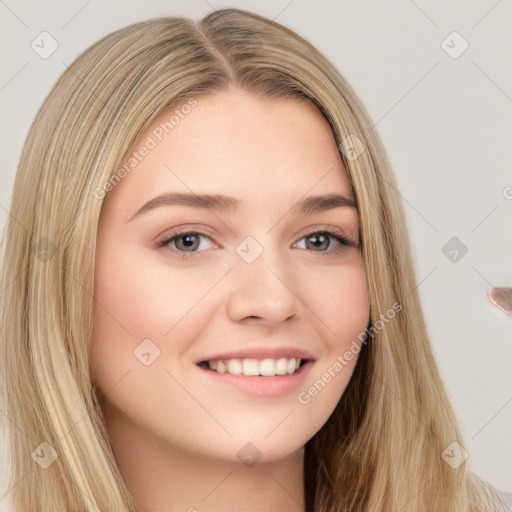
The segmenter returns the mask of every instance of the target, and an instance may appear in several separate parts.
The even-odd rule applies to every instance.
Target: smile
[[[307,377],[315,363],[311,360],[298,358],[282,358],[274,359],[268,358],[259,360],[250,358],[244,359],[235,358],[205,361],[195,364],[199,371],[209,380],[215,384],[212,390],[223,390],[225,385],[245,394],[259,398],[277,398],[295,394],[297,390],[302,388]]]
[[[256,377],[260,376],[267,377],[281,376],[294,374],[306,361],[300,358],[282,358],[276,359],[268,358],[260,360],[252,358],[238,359],[240,358],[233,358],[231,359],[223,360],[203,361],[198,364],[205,368],[207,368],[218,373],[235,375],[252,376]]]

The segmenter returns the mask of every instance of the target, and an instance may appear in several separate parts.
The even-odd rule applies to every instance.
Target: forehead
[[[314,194],[340,193],[352,197],[351,190],[341,158],[329,125],[318,109],[309,102],[296,99],[260,97],[240,90],[230,90],[197,96],[193,107],[178,106],[161,114],[130,149],[125,156],[123,163],[128,172],[107,195],[105,202],[133,213],[143,200],[168,192],[224,194],[238,197],[244,202],[261,201],[265,198],[274,203],[290,203],[309,193]]]

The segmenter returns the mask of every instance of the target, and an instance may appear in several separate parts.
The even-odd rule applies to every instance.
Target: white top
[[[505,492],[501,491],[497,491],[505,507],[506,512],[512,512],[512,494],[510,493]]]

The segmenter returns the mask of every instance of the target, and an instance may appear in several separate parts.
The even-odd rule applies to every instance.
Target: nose
[[[269,251],[265,251],[251,264],[238,257],[234,268],[230,273],[228,278],[230,282],[229,296],[227,302],[227,313],[232,320],[237,322],[248,321],[270,326],[275,326],[285,321],[289,321],[295,316],[301,313],[303,305],[295,288],[296,284],[290,272],[283,271],[286,263],[275,258],[269,259]]]

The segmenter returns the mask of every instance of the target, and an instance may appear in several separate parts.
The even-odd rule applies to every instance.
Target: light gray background
[[[512,319],[488,303],[487,292],[492,285],[512,284],[512,189],[511,156],[512,70],[504,64],[512,61],[512,0],[450,1],[403,0],[389,1],[249,1],[229,2],[198,0],[106,1],[92,0],[52,1],[0,0],[0,47],[1,165],[0,228],[6,223],[17,162],[27,130],[42,101],[67,64],[98,39],[116,29],[151,17],[181,15],[198,19],[216,8],[239,7],[270,17],[298,31],[332,59],[363,100],[384,141],[396,173],[407,214],[414,251],[418,285],[435,353],[465,436],[471,467],[499,489],[512,491],[512,328]],[[60,44],[52,55],[44,60],[31,47],[31,42],[45,30]],[[455,30],[470,44],[467,50],[456,59],[447,54],[441,43]],[[457,262],[449,261],[441,249],[454,235],[468,247],[468,252]],[[453,36],[445,43],[453,54],[462,46]],[[0,510],[7,510],[8,495],[3,500],[0,492]]]

